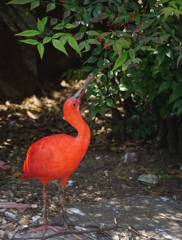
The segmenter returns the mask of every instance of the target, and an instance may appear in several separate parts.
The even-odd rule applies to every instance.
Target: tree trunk
[[[178,129],[178,153],[180,158],[182,158],[182,124],[181,124]]]
[[[175,117],[171,117],[173,118],[168,118],[167,121],[168,131],[167,138],[169,150],[171,154],[176,155],[177,155],[178,151],[178,137],[177,128],[176,124]]]

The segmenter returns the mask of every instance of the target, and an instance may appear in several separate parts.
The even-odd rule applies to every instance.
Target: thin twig
[[[65,235],[72,234],[79,235],[83,235],[87,233],[103,233],[107,231],[114,230],[118,228],[117,226],[113,226],[115,227],[110,227],[103,229],[88,230],[84,230],[79,232],[75,231],[68,231],[70,230],[63,231],[53,234],[49,235],[40,239],[45,240],[46,240],[46,239],[60,235]],[[26,238],[29,239],[33,239],[31,238]],[[34,239],[36,239],[35,237]]]

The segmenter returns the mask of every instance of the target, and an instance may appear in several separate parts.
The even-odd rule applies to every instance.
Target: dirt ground
[[[30,204],[31,208],[24,209],[0,208],[0,239],[107,239],[176,239],[182,239],[182,178],[181,165],[168,155],[167,150],[155,150],[155,140],[133,142],[128,139],[123,142],[118,134],[114,134],[109,130],[113,128],[112,115],[108,113],[106,119],[96,118],[89,123],[92,134],[92,139],[87,153],[77,170],[70,178],[66,190],[66,197],[67,219],[71,233],[64,230],[56,234],[49,229],[43,238],[42,232],[32,233],[27,233],[28,230],[42,222],[42,211],[43,207],[42,196],[42,185],[38,180],[21,182],[17,184],[21,168],[29,146],[35,141],[44,136],[63,132],[75,135],[75,131],[62,119],[62,107],[65,99],[71,96],[75,91],[71,85],[62,83],[62,92],[53,90],[48,94],[27,98],[22,104],[15,104],[8,102],[0,104],[0,159],[9,164],[9,171],[0,171],[0,203],[13,202],[20,204]],[[53,226],[61,225],[61,219],[59,197],[59,182],[55,181],[47,184],[48,201],[47,205],[48,211],[48,219]],[[149,183],[138,181],[138,177],[144,174],[153,174],[158,177],[158,183]],[[89,102],[83,101],[81,105],[82,114],[87,121],[88,116]],[[76,84],[76,90],[81,85]]]

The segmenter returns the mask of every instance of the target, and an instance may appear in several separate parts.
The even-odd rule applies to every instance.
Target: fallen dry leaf
[[[3,171],[7,171],[8,169],[8,167],[4,165],[6,165],[6,163],[4,161],[0,160],[0,170]]]

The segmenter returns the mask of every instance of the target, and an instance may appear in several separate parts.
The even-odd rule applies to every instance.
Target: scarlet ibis
[[[34,179],[37,178],[40,180],[43,186],[44,215],[44,224],[39,228],[32,231],[42,230],[44,235],[45,230],[49,228],[56,231],[56,229],[49,225],[47,221],[46,206],[47,195],[46,190],[46,184],[51,181],[55,180],[60,179],[61,187],[60,204],[61,202],[62,213],[64,226],[67,228],[67,224],[65,218],[65,201],[64,197],[65,193],[65,187],[68,179],[71,174],[75,172],[80,162],[83,158],[88,148],[90,141],[91,135],[89,127],[83,119],[79,110],[80,104],[81,99],[85,92],[88,85],[92,78],[88,78],[87,80],[77,93],[66,101],[63,107],[64,119],[76,129],[78,133],[76,138],[66,134],[59,134],[42,138],[31,145],[29,149],[24,163],[22,169],[22,173],[20,177],[20,180]]]

